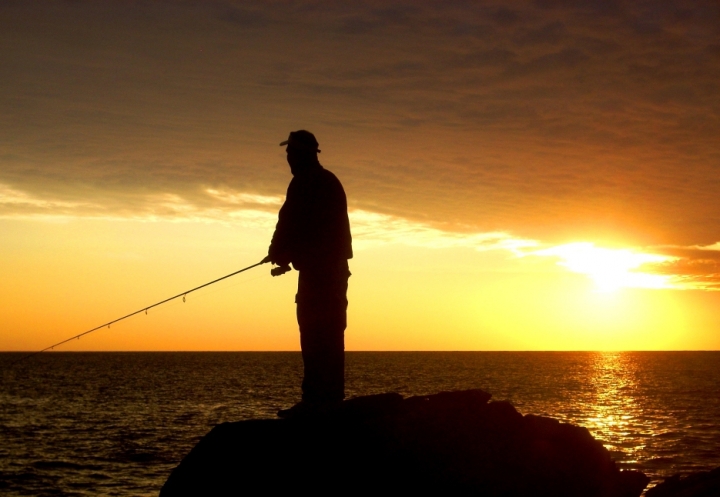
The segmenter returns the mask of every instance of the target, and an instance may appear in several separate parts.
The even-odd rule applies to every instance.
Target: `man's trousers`
[[[332,402],[344,400],[344,333],[347,323],[347,293],[349,272],[346,260],[338,266],[300,270],[296,299],[298,320],[304,369],[304,378],[302,384],[303,400],[311,402]]]

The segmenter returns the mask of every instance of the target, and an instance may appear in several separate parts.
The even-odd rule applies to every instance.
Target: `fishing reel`
[[[273,277],[282,275],[289,271],[293,270],[292,269],[289,265],[286,265],[282,266],[278,266],[271,269],[271,274]]]

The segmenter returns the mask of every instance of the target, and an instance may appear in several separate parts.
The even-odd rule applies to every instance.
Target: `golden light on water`
[[[568,376],[561,380],[555,379],[545,385],[553,391],[556,404],[548,410],[547,414],[562,421],[587,428],[593,437],[604,445],[621,470],[640,469],[657,481],[683,469],[689,471],[701,464],[696,457],[685,457],[700,444],[705,443],[717,434],[715,425],[694,426],[687,421],[701,410],[713,408],[692,405],[693,388],[715,383],[706,373],[698,375],[704,361],[717,361],[710,355],[704,357],[683,352],[661,355],[650,352],[594,352],[586,354],[568,355],[571,370],[563,370]],[[553,368],[551,359],[544,367]]]
[[[600,353],[595,356],[590,379],[591,390],[595,392],[595,399],[587,406],[592,414],[585,422],[585,426],[600,439],[606,442],[605,447],[612,452],[621,453],[623,464],[636,464],[645,444],[637,437],[640,433],[648,436],[647,429],[640,432],[636,428],[644,423],[643,408],[632,393],[637,388],[635,365],[628,355],[621,353]]]
[[[615,352],[601,352],[593,354],[588,379],[590,396],[582,400],[587,404],[580,410],[586,414],[584,418],[571,420],[588,428],[597,439],[601,440],[619,464],[628,469],[651,465],[659,453],[676,451],[678,441],[671,428],[677,424],[676,412],[666,404],[660,403],[653,393],[652,384],[647,383],[648,365],[641,353]]]
[[[627,249],[613,249],[597,247],[592,243],[586,242],[580,242],[557,246],[530,253],[533,255],[557,257],[561,259],[557,264],[574,272],[587,275],[593,280],[599,292],[610,292],[623,288],[642,288],[655,289],[672,288],[667,275],[651,274],[637,270],[644,264],[666,262],[674,259],[673,257],[661,255],[635,252]]]

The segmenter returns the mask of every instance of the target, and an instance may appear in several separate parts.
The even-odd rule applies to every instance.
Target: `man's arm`
[[[264,261],[271,262],[287,270],[278,273],[278,275],[290,270],[289,265],[293,260],[294,244],[294,239],[293,230],[297,215],[296,197],[294,185],[292,180],[287,191],[286,199],[278,214],[278,221],[268,250],[268,254]],[[275,268],[270,272],[275,276],[274,272],[280,268]]]

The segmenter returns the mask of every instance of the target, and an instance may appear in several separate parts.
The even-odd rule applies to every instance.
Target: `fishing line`
[[[224,276],[204,284],[178,294],[174,296],[163,300],[149,306],[144,307],[136,311],[116,319],[103,324],[40,350],[32,353],[10,364],[12,366],[33,356],[52,349],[58,346],[73,340],[78,340],[85,335],[106,327],[109,328],[113,324],[143,312],[146,314],[148,310],[168,302],[182,297],[184,302],[187,295],[195,291],[213,284],[268,262],[264,259],[263,261],[257,263]]]

